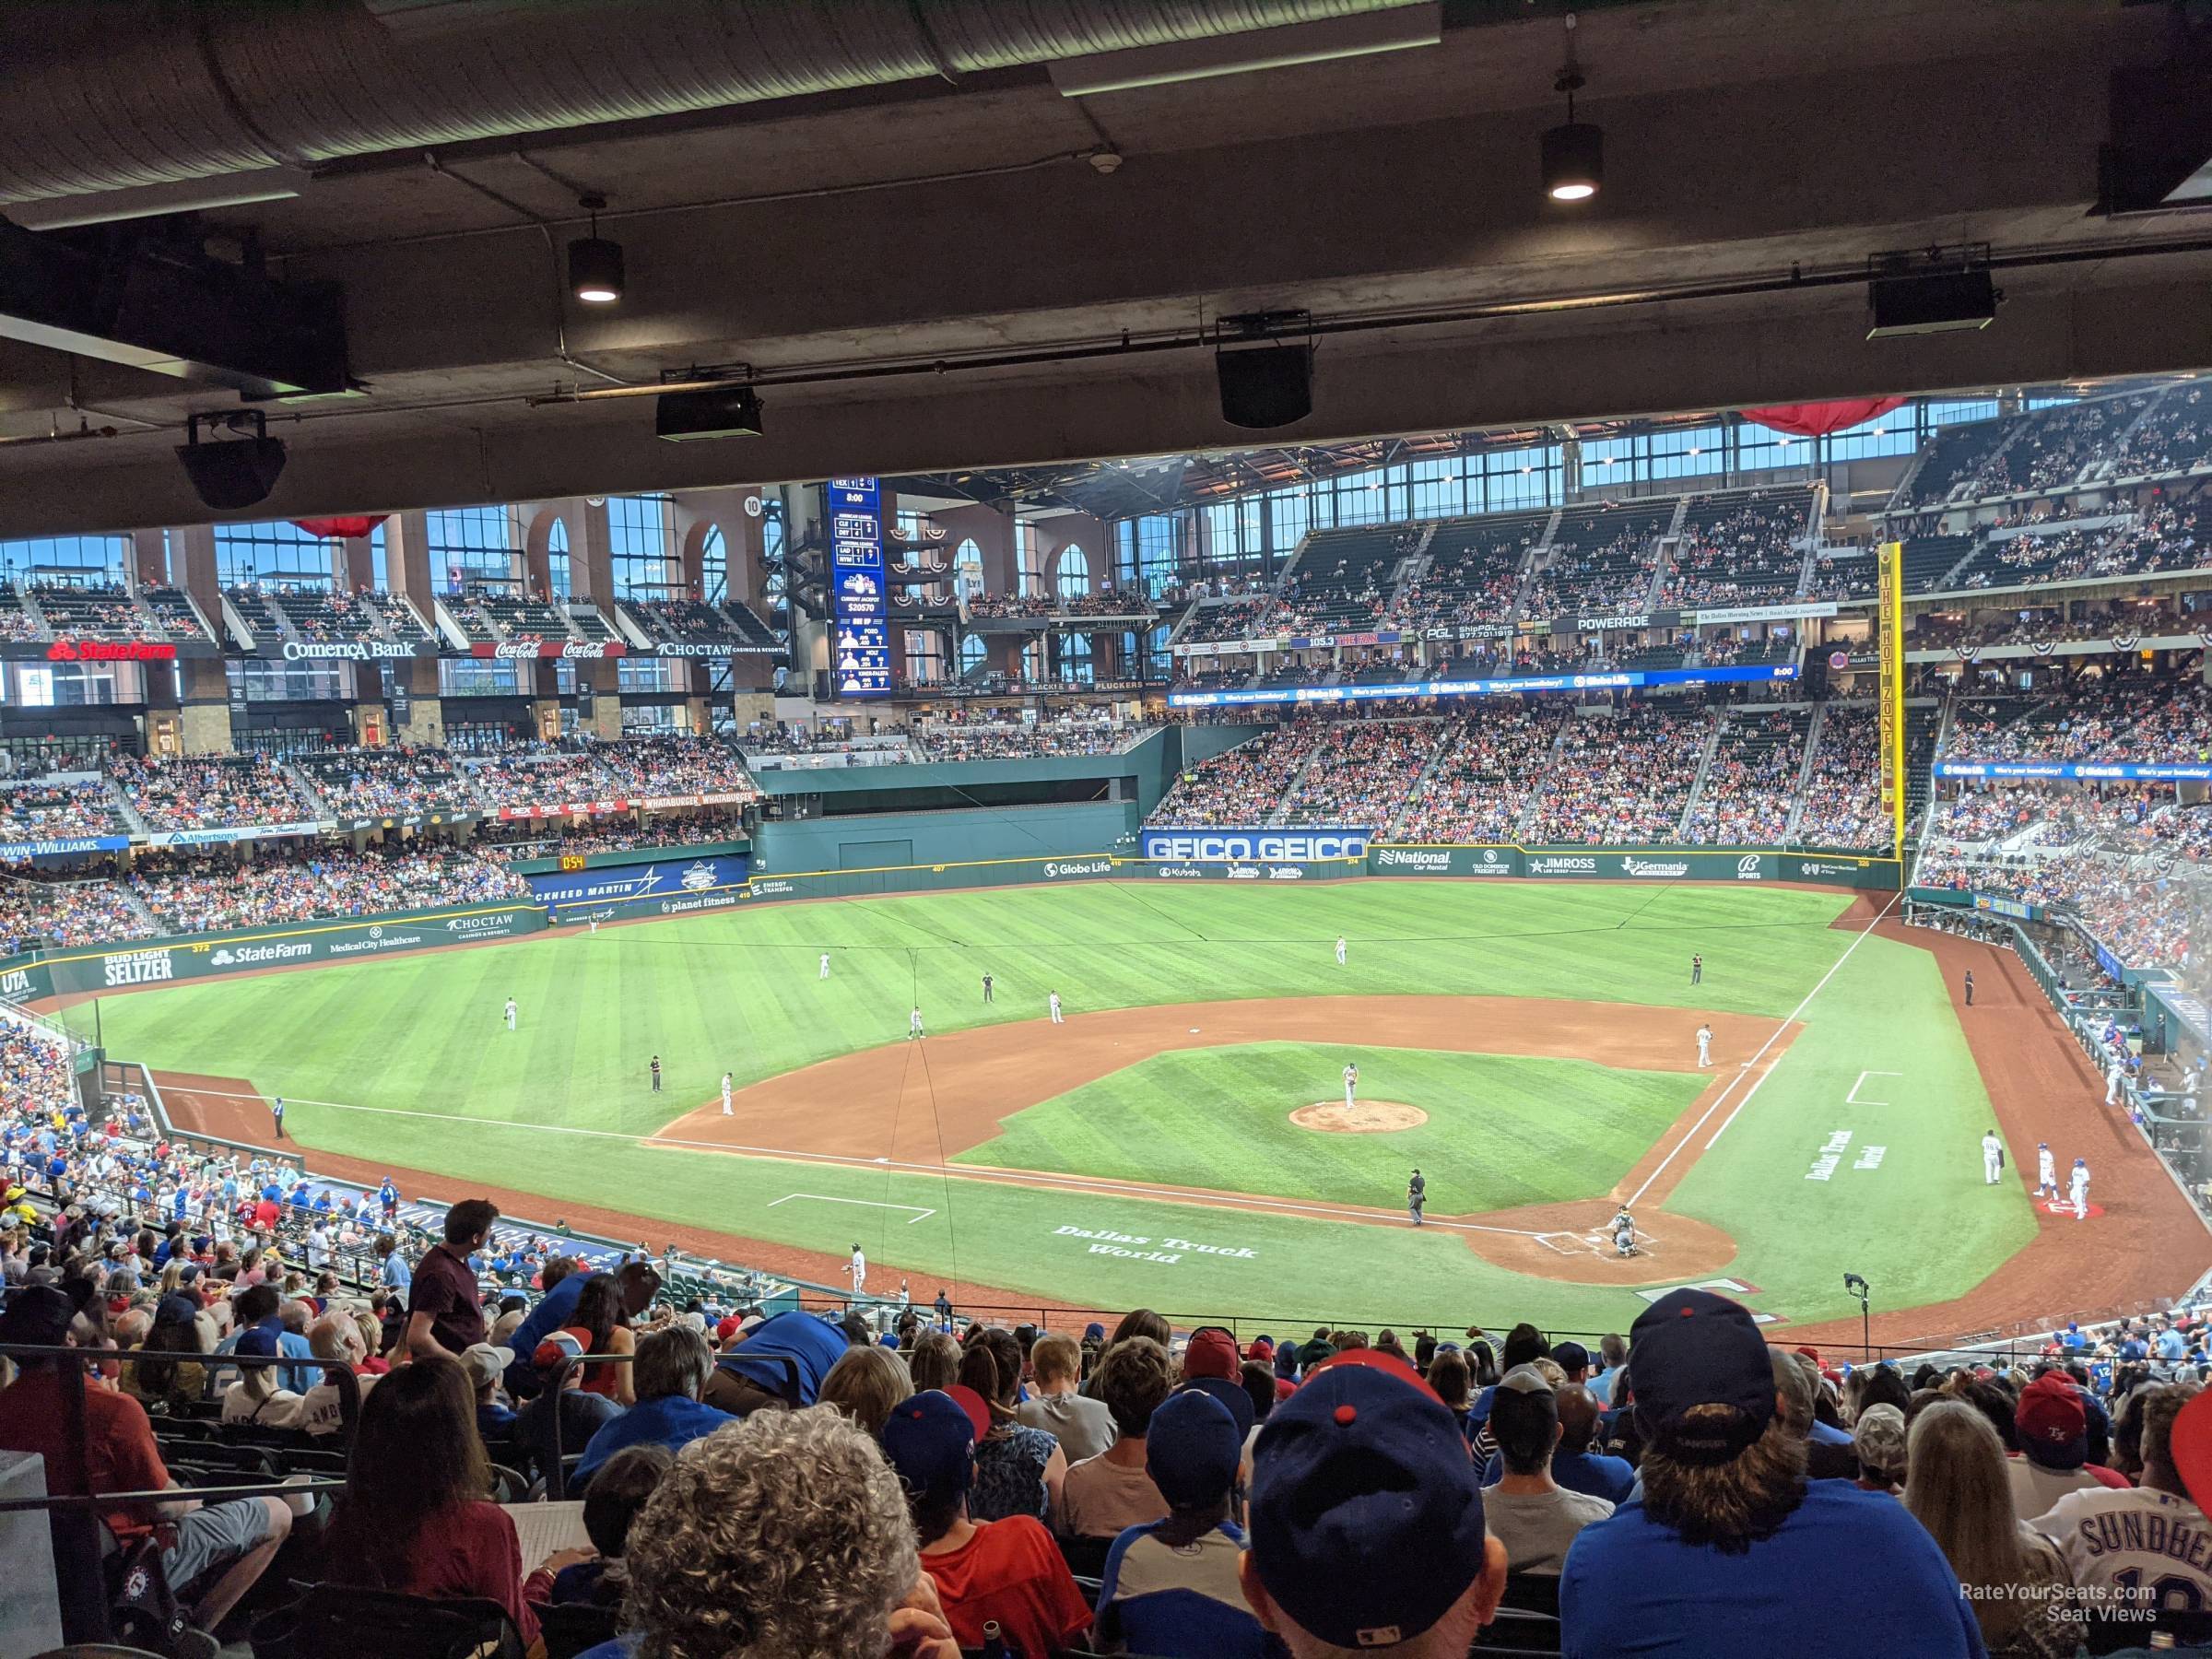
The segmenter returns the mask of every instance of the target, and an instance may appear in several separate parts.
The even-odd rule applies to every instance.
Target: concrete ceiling
[[[2094,216],[2112,72],[2158,63],[2170,46],[2165,7],[2108,0],[1659,0],[1581,12],[1582,115],[1606,128],[1606,188],[1582,208],[1541,199],[1536,137],[1558,119],[1562,7],[1449,4],[1439,46],[1070,100],[1030,68],[324,164],[300,198],[206,213],[203,229],[260,249],[277,276],[342,284],[351,370],[366,395],[268,410],[290,464],[259,517],[1137,455],[2212,366],[2212,215]],[[0,340],[0,438],[112,424],[114,439],[0,445],[0,535],[205,521],[171,453],[188,411],[239,407],[233,394]],[[1278,434],[1247,435],[1222,423],[1200,324],[1226,313],[1301,308],[1326,324],[1447,319],[1324,335],[1312,418]],[[2001,273],[2006,305],[1986,332],[1865,342],[1863,286],[1783,280],[1859,270],[1873,253],[1972,241],[2027,261]],[[765,438],[670,445],[653,438],[651,397],[545,402],[735,363],[767,377]],[[577,194],[606,194],[602,230],[626,246],[628,289],[618,307],[585,308],[566,295],[557,250],[582,230]]]

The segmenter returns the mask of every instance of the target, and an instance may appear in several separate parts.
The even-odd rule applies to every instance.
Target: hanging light
[[[571,290],[580,301],[594,304],[617,303],[622,298],[624,284],[624,258],[621,244],[597,235],[596,214],[606,206],[606,197],[594,194],[580,197],[580,204],[591,216],[591,235],[571,241],[568,246],[568,269]]]
[[[1567,96],[1567,123],[1546,130],[1541,139],[1541,169],[1545,193],[1551,200],[1572,203],[1589,200],[1597,194],[1603,181],[1603,133],[1597,125],[1575,120],[1574,95],[1587,84],[1577,65],[1574,50],[1575,17],[1570,13],[1564,21],[1567,31],[1567,59],[1554,84],[1554,90]]]

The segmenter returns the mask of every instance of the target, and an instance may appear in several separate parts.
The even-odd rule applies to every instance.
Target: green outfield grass
[[[1440,1216],[1605,1194],[1699,1094],[1704,1076],[1619,1070],[1564,1060],[1311,1043],[1271,1042],[1158,1055],[1014,1115],[1000,1135],[953,1161],[1380,1206],[1400,1205],[1411,1167],[1430,1171],[1430,1205]],[[1361,1098],[1411,1104],[1430,1114],[1423,1125],[1382,1134],[1324,1134],[1295,1125],[1288,1115],[1299,1107],[1331,1099],[1347,1063],[1359,1065]]]
[[[858,1237],[877,1261],[923,1280],[949,1276],[1113,1308],[1148,1302],[1172,1312],[1505,1322],[1532,1312],[1557,1326],[1624,1325],[1642,1303],[1630,1293],[1531,1280],[1488,1266],[1453,1236],[925,1175],[647,1147],[637,1139],[711,1098],[725,1068],[742,1083],[900,1038],[917,1000],[935,1031],[1041,1018],[1052,989],[1070,1009],[1293,994],[1514,994],[1703,1007],[1783,1018],[1829,971],[1853,936],[1830,928],[1849,895],[1739,887],[1367,882],[1289,888],[1095,883],[784,906],[106,997],[68,1016],[116,1055],[174,1070],[240,1077],[292,1102],[286,1126],[304,1146],[544,1194],[547,1217],[581,1201],[686,1223],[841,1253]],[[1800,1320],[1855,1311],[1836,1282],[1845,1266],[1868,1276],[1892,1308],[1961,1295],[2030,1234],[2033,1218],[2017,1189],[1980,1187],[1977,1146],[1989,1107],[1930,961],[1912,947],[1868,938],[1806,1012],[1806,1030],[1677,1197],[1687,1211],[1729,1228],[1743,1248],[1734,1271]],[[1882,1169],[1806,1181],[1821,1138],[1840,1127],[1885,1137]],[[1426,1171],[1440,1206],[1497,1175],[1480,1142]],[[1115,1256],[1067,1228],[1253,1251],[1251,1257],[1154,1249]],[[1572,1186],[1516,1200],[1601,1190],[1623,1144],[1612,1138],[1571,1167]],[[1903,1069],[1880,1110],[1841,1107],[1859,1067]],[[1218,1171],[1230,1155],[1178,1141],[1149,1170],[1201,1155]],[[662,1055],[667,1093],[648,1092],[646,1064]],[[1339,933],[1350,939],[1350,966],[1337,969],[1329,949]],[[1705,983],[1687,983],[1691,951],[1706,958]],[[500,1020],[510,994],[522,1008],[518,1033]],[[1947,1247],[1920,1243],[1939,1213]],[[998,1000],[983,1006],[978,981],[990,970]],[[818,951],[832,953],[833,978],[817,980]]]

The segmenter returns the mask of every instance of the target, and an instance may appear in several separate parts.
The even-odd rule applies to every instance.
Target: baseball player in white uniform
[[[2109,1105],[2115,1104],[2124,1074],[2122,1062],[2115,1056],[2109,1062],[2106,1074],[2107,1088],[2105,1103]]]
[[[1350,1110],[1356,1103],[1356,1091],[1359,1077],[1359,1072],[1356,1064],[1347,1063],[1343,1070],[1343,1077],[1346,1107]]]
[[[2038,1143],[2039,1199],[2057,1199],[2060,1189],[2055,1176],[2054,1159],[2046,1143]]]
[[[818,979],[825,981],[830,977],[830,957],[826,951],[819,954]]]
[[[1057,1024],[1065,1023],[1061,1001],[1056,992],[1048,993],[1048,999],[1051,1023]]]
[[[1996,1184],[2002,1178],[2004,1157],[2003,1144],[1993,1128],[1984,1136],[1982,1143],[1984,1164],[1984,1184]]]
[[[2069,1184],[2069,1196],[2075,1207],[2077,1221],[2086,1218],[2087,1203],[2090,1176],[2085,1159],[2077,1158],[2072,1168]]]
[[[853,1244],[849,1263],[849,1269],[853,1292],[856,1297],[864,1293],[866,1275],[866,1262],[861,1247],[857,1241]]]
[[[1335,943],[1335,956],[1338,967],[1346,966],[1347,962],[1347,944],[1345,936],[1339,935]]]
[[[505,1002],[504,1012],[504,1019],[507,1029],[512,1031],[517,1029],[518,1013],[517,1003],[511,997]]]
[[[1712,1031],[1709,1024],[1702,1024],[1697,1029],[1696,1037],[1700,1067],[1706,1067],[1711,1065],[1710,1054],[1710,1045],[1712,1038]]]
[[[721,1080],[722,1114],[726,1116],[733,1115],[733,1075],[725,1071]]]
[[[910,1040],[920,1039],[924,1036],[923,1013],[919,1006],[914,1006],[910,1014]]]

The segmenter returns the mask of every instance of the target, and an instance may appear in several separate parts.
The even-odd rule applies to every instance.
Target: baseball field
[[[107,995],[96,1014],[108,1053],[158,1068],[175,1112],[212,1131],[266,1140],[266,1096],[287,1098],[286,1128],[319,1167],[451,1198],[488,1190],[537,1218],[621,1218],[628,1236],[675,1238],[827,1282],[855,1241],[871,1259],[870,1289],[982,1303],[1000,1298],[1251,1321],[1623,1328],[1657,1288],[1725,1278],[1759,1314],[1799,1327],[1859,1318],[1844,1273],[1871,1282],[1879,1334],[1899,1341],[2060,1316],[2081,1301],[2183,1289],[2203,1266],[2205,1234],[2130,1127],[2095,1105],[2096,1087],[2018,965],[2005,954],[1878,921],[1879,898],[1771,887],[1359,880],[1288,888],[1120,881],[795,904]],[[2030,1192],[2037,1138],[2098,1171],[2088,1221],[2040,1213]],[[1979,1141],[1994,1122],[2012,1150],[2005,1181],[1985,1184]],[[1619,1258],[1606,1223],[1623,1203],[1636,1215],[1642,1252]],[[1417,1165],[1428,1182],[1426,1225],[1409,1224],[1405,1186]],[[1963,965],[1982,985],[1971,1011],[1955,998]],[[1346,1064],[1359,1068],[1357,1107],[1343,1111]],[[1699,1026],[1711,1026],[1711,1066],[1698,1065]]]

